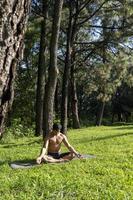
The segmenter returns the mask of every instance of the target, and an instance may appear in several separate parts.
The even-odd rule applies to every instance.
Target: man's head
[[[61,125],[56,123],[54,123],[53,128],[53,130],[57,131],[57,132],[61,130]]]

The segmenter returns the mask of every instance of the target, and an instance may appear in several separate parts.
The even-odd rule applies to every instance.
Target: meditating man
[[[69,161],[73,159],[76,155],[79,159],[81,156],[69,143],[66,136],[64,135],[60,132],[61,126],[58,124],[54,124],[53,127],[53,131],[47,136],[45,141],[44,142],[43,147],[39,156],[36,160],[37,163],[39,164],[44,161],[45,162],[53,163],[57,163]],[[63,143],[68,148],[69,152],[64,153],[60,153],[61,144]]]

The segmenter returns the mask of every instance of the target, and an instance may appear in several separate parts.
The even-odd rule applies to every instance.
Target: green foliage
[[[34,121],[35,109],[35,91],[36,77],[36,73],[35,69],[26,69],[21,68],[20,70],[19,68],[18,76],[16,79],[15,100],[14,98],[12,117],[15,119],[17,118],[21,118],[21,121],[28,126],[29,125],[31,126]]]
[[[82,99],[84,103],[83,107],[86,109],[87,106],[85,102],[90,100],[89,104],[90,106],[92,101],[87,96],[95,96],[94,101],[97,104],[96,98],[101,101],[108,102],[115,93],[116,89],[121,85],[122,81],[127,83],[131,88],[133,84],[132,55],[133,40],[132,35],[132,13],[133,15],[132,3],[130,0],[122,1],[121,0],[115,1],[112,0],[108,1],[76,1],[78,0],[72,2],[73,10],[72,8],[73,24],[76,18],[75,29],[76,27],[76,34],[74,40],[73,47],[75,60],[73,64],[75,68],[74,75],[77,81],[78,99]],[[25,47],[24,58],[18,70],[18,75],[16,81],[15,100],[13,106],[13,118],[20,118],[23,123],[31,126],[35,119],[35,105],[37,82],[37,72],[39,48],[40,34],[41,24],[43,17],[40,1],[37,0],[32,2],[32,9],[25,38]],[[58,60],[60,88],[59,89],[59,97],[61,101],[62,76],[65,62],[66,45],[69,10],[69,5],[68,1],[65,1],[62,13],[60,34],[59,41]],[[48,30],[47,37],[47,63],[49,60],[49,48],[51,32],[51,28],[53,9],[53,1],[50,1],[49,6],[49,15],[47,21],[47,26]],[[79,106],[79,114],[83,109]],[[91,116],[93,108],[89,111]],[[82,87],[82,94],[80,93],[81,89]],[[47,78],[47,71],[46,73],[46,80]],[[104,2],[103,6],[100,5]],[[54,115],[57,116],[58,112]]]
[[[7,143],[5,142],[13,141],[11,140],[21,138],[27,136],[28,136],[28,137],[33,135],[34,133],[34,128],[35,130],[34,123],[32,126],[28,127],[23,124],[20,118],[16,119],[15,118],[12,122],[12,126],[11,127],[7,127],[4,134],[2,142]]]
[[[100,127],[83,128],[85,129],[73,130],[69,131],[68,135],[70,143],[80,152],[86,154],[95,154],[97,158],[93,159],[72,161],[64,164],[45,164],[35,168],[19,170],[13,170],[9,167],[8,162],[18,160],[28,160],[36,158],[40,151],[41,143],[40,138],[35,138],[33,137],[16,139],[0,145],[0,158],[1,156],[0,169],[1,184],[0,191],[0,200],[6,199],[15,200],[42,200],[46,199],[55,200],[100,200],[98,199],[117,200],[132,200],[133,194],[133,178],[132,163],[133,143],[132,141],[133,125],[128,126]],[[63,148],[63,152],[67,150]]]
[[[94,65],[91,69],[88,69],[88,73],[86,77],[86,81],[88,76],[88,80],[86,85],[85,87],[86,93],[90,94],[91,93],[95,91],[96,93],[97,91],[97,99],[103,101],[101,102],[106,102],[110,100],[113,94],[115,94],[115,93],[117,89],[122,83],[127,73],[129,64],[128,59],[128,57],[122,55],[124,54],[122,54],[115,57],[109,56],[109,62],[105,63],[98,63]]]

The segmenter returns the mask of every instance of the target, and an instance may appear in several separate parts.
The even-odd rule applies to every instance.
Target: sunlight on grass
[[[39,153],[41,145],[41,138],[29,137],[30,138],[9,139],[1,142],[0,149],[0,175],[1,179],[0,196],[0,200],[17,200],[41,200],[48,199],[59,200],[63,199],[68,200],[105,200],[126,200],[133,199],[133,169],[132,165],[133,159],[133,125],[128,126],[96,127],[85,128],[77,130],[70,130],[68,133],[68,137],[71,144],[80,152],[84,154],[92,154],[96,155],[96,158],[85,160],[75,160],[71,162],[62,164],[46,164],[30,169],[20,169],[14,170],[10,168],[8,164],[10,161],[34,159]],[[63,146],[62,151],[66,150]]]

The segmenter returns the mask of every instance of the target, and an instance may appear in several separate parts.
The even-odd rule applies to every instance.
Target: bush
[[[34,125],[30,127],[30,128],[22,124],[20,119],[14,119],[11,126],[6,128],[5,131],[3,138],[3,142],[10,141],[13,139],[15,139],[27,136],[30,137],[28,136],[33,136],[34,134],[34,127],[35,129]]]

